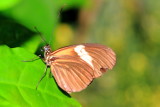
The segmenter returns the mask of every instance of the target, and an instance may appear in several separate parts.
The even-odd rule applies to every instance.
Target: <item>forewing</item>
[[[112,69],[114,66],[116,62],[116,56],[113,50],[112,49],[102,45],[96,44],[85,44],[84,47],[85,45],[85,49],[92,58],[93,59],[92,61],[94,68],[93,67],[94,71],[94,78],[96,78],[100,76],[109,69]]]
[[[73,92],[77,92],[82,90],[86,88],[89,85],[93,79],[93,69],[91,67],[78,57],[63,56],[65,57],[57,59],[51,64],[51,71],[54,77],[60,88],[64,90],[69,93]]]
[[[116,55],[112,49],[107,47],[103,45],[97,44],[92,44],[88,43],[90,44],[84,44],[68,46],[68,47],[61,48],[57,50],[52,53],[53,55],[59,57],[65,55],[79,57],[87,64],[92,67],[94,74],[94,78],[96,78],[100,76],[109,69],[112,69],[116,62]]]

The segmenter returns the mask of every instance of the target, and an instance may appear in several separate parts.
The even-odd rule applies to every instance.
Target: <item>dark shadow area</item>
[[[60,22],[63,23],[68,23],[74,25],[78,24],[77,23],[78,16],[79,12],[79,9],[77,8],[69,8],[71,9],[64,10],[61,12],[60,17]]]
[[[18,47],[19,46],[26,41],[31,38],[31,36],[35,35],[33,34],[35,33],[31,31],[25,27],[17,23],[12,19],[10,19],[0,14],[0,45],[7,45],[12,48],[14,47]]]

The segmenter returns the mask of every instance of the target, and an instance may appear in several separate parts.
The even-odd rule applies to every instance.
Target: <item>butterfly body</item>
[[[63,89],[65,91],[69,93],[73,92],[77,92],[82,90],[86,88],[92,81],[93,79],[101,76],[106,70],[111,69],[112,69],[116,62],[116,58],[115,54],[112,49],[109,48],[105,46],[97,44],[82,44],[78,45],[73,45],[58,49],[59,50],[53,51],[52,51],[50,45],[44,46],[44,62],[45,60],[47,66],[50,66],[51,70],[52,73],[59,87]]]

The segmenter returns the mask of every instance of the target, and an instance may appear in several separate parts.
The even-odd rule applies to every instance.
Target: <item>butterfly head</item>
[[[44,56],[46,56],[52,52],[51,48],[49,44],[45,45],[43,48],[44,52]]]

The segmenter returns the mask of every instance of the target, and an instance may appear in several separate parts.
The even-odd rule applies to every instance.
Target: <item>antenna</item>
[[[58,14],[57,17],[58,19],[60,15],[61,15],[62,11],[67,4],[64,4],[60,9]]]
[[[34,28],[37,32],[37,34],[38,32],[43,42],[47,45],[48,44],[45,39],[41,32],[35,27]]]
[[[59,18],[61,14],[63,9],[67,4],[64,4],[60,9],[58,14],[57,17],[58,18]],[[49,43],[50,45],[51,39],[52,35],[51,37],[50,35]]]

